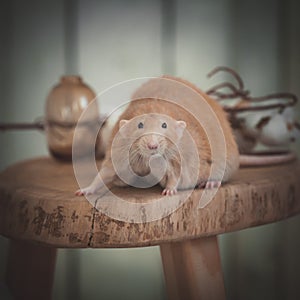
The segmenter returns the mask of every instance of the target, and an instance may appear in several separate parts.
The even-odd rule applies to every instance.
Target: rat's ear
[[[123,127],[123,126],[129,122],[130,121],[126,120],[123,119],[119,121],[119,128]]]
[[[177,126],[183,129],[187,128],[186,127],[186,122],[184,121],[177,121]]]
[[[179,138],[181,138],[185,128],[186,128],[186,122],[182,121],[176,121],[176,131],[178,135]]]

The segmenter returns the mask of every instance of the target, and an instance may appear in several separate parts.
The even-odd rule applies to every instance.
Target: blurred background
[[[277,91],[290,91],[300,97],[300,2],[296,0],[263,0],[259,1],[243,0],[113,0],[109,1],[93,0],[26,0],[1,0],[0,5],[0,122],[33,121],[36,117],[44,115],[45,100],[51,88],[63,74],[79,74],[98,93],[118,82],[138,77],[171,74],[185,78],[205,90],[213,84],[205,77],[209,71],[219,65],[229,66],[237,70],[254,96],[258,96]],[[300,240],[299,236],[300,218],[295,217],[287,221],[220,236],[221,253],[228,299],[300,299]],[[166,299],[159,247],[137,249],[73,250],[60,249],[58,253],[53,299]],[[0,132],[0,170],[17,161],[43,155],[48,155],[45,135],[36,131]],[[0,237],[0,298],[5,299],[4,279],[8,240]],[[111,104],[104,101],[101,105],[101,112],[108,112]]]

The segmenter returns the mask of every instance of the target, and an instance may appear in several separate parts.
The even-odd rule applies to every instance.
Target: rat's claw
[[[175,188],[171,189],[173,188],[167,188],[162,191],[162,195],[171,196],[176,194],[177,193],[177,189]]]
[[[207,181],[206,185],[205,186],[206,190],[207,189],[219,188],[221,185],[221,181],[215,181],[211,180],[213,181]]]
[[[79,191],[78,189],[75,193],[76,196],[83,196],[84,195],[83,191],[79,189]]]
[[[86,188],[80,189],[75,192],[75,195],[80,196],[89,195],[93,194],[93,191],[88,187]]]

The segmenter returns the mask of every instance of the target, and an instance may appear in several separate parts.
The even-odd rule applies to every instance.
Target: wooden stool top
[[[167,242],[184,240],[219,234],[277,221],[296,214],[300,212],[300,163],[294,162],[288,164],[259,168],[247,168],[239,170],[234,179],[220,188],[210,203],[203,208],[199,208],[199,199],[204,190],[195,190],[181,206],[171,214],[161,219],[149,222],[135,223],[120,221],[109,217],[97,210],[83,197],[75,197],[74,192],[78,187],[74,174],[72,164],[58,162],[51,158],[38,158],[13,165],[0,174],[0,234],[10,238],[21,239],[38,242],[46,245],[65,248],[69,247],[73,248],[130,247],[155,245]],[[161,197],[159,187],[147,189],[130,188],[113,188],[114,193],[121,195],[125,199],[137,201],[154,201]],[[178,192],[183,198],[186,192]]]

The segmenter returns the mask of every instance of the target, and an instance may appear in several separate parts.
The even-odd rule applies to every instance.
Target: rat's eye
[[[162,128],[167,128],[167,124],[165,122],[163,123],[162,124]]]
[[[144,125],[141,121],[138,125],[139,130],[140,129],[144,127]]]

